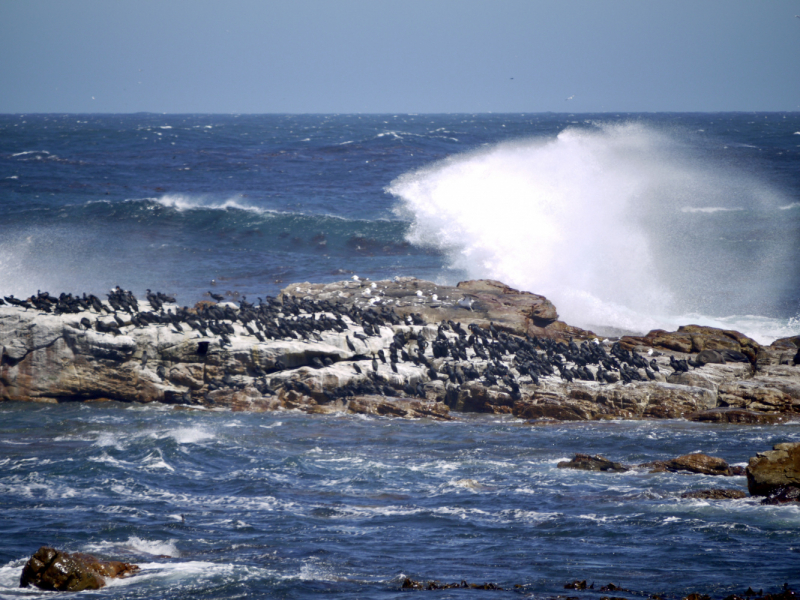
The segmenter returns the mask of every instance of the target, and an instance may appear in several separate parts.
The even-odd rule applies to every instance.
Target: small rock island
[[[297,410],[309,413],[343,412],[447,420],[460,411],[508,414],[531,421],[682,418],[705,422],[774,423],[800,417],[800,337],[781,339],[766,347],[738,332],[688,324],[675,332],[657,330],[640,337],[603,338],[559,320],[556,307],[543,296],[516,290],[494,280],[466,281],[452,287],[408,277],[383,281],[353,280],[324,284],[294,283],[277,295],[253,302],[202,301],[192,308],[179,306],[171,296],[148,291],[143,301],[117,287],[104,299],[89,295],[39,293],[24,300],[6,296],[0,308],[0,400],[48,402],[113,400],[127,402],[152,402],[247,411]]]

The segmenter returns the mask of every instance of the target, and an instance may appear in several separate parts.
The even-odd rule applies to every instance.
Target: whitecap
[[[176,545],[177,540],[173,539],[165,540],[151,540],[143,539],[137,536],[131,536],[127,540],[114,542],[107,541],[88,544],[84,549],[86,552],[111,553],[118,552],[157,556],[167,556],[173,558],[179,558],[181,555]],[[110,550],[115,552],[108,552]]]
[[[144,200],[155,202],[163,207],[175,209],[180,212],[195,210],[239,210],[263,215],[276,213],[276,211],[266,209],[245,203],[238,199],[232,198],[222,201],[212,201],[202,197],[191,197],[186,195],[176,194],[170,194],[157,198],[148,198]]]
[[[50,152],[42,150],[43,151],[25,151],[17,153],[12,154],[11,156],[14,157],[22,156],[32,154],[45,154],[49,156]]]
[[[780,205],[779,210],[788,210],[798,208],[800,208],[800,202],[794,202],[785,206],[781,206]]]

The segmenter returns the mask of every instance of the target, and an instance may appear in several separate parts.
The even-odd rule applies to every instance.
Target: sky
[[[550,0],[225,0],[0,0],[0,113],[401,113],[747,111],[800,111],[800,17],[800,0]]]

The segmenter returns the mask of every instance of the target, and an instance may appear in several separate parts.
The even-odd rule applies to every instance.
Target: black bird
[[[224,298],[224,296],[218,294],[212,293],[214,292],[209,291],[209,294],[211,298],[218,302],[222,301]]]
[[[378,370],[378,365],[377,360],[374,354],[373,353],[372,364],[372,368],[374,372],[377,372]]]
[[[355,363],[354,362],[353,367],[357,374],[362,374],[362,371],[358,364]]]
[[[142,352],[141,365],[142,368],[146,367],[146,366],[148,359],[148,355],[146,350]]]
[[[386,358],[383,349],[379,349],[378,351],[378,355],[381,360],[385,365],[386,363]]]
[[[348,347],[352,352],[356,352],[355,346],[354,345],[350,339],[349,336],[346,336],[346,342]]]

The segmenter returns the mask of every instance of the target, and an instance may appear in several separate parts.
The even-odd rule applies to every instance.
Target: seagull
[[[457,301],[457,305],[462,308],[465,308],[471,311],[473,310],[472,307],[475,301],[474,299],[467,296],[463,296],[460,300]]]
[[[359,277],[357,275],[353,275],[351,279],[354,281],[359,281]]]
[[[573,95],[569,97],[564,100],[567,101],[572,100],[575,96]]]

